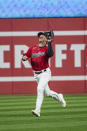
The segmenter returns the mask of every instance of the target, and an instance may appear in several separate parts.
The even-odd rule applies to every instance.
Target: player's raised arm
[[[48,41],[48,55],[49,57],[53,56],[54,53],[53,52],[52,46],[50,41],[49,43]]]
[[[47,38],[48,50],[48,57],[54,56],[53,55],[52,42],[54,38],[54,34],[53,30],[50,30],[50,32],[45,32],[46,38]]]
[[[54,53],[53,52],[52,43],[53,39],[50,35],[48,39],[47,38],[48,48],[48,56],[51,57],[52,57]]]

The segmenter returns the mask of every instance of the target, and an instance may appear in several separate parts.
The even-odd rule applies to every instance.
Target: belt
[[[41,71],[36,71],[33,73],[38,74],[45,72],[47,70],[45,69]]]

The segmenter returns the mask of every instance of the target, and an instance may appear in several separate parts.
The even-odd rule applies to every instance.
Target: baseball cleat
[[[66,101],[64,99],[63,94],[59,94],[61,99],[61,101],[60,101],[62,105],[62,107],[66,107]]]
[[[40,113],[35,110],[32,110],[32,114],[36,116],[36,117],[40,117]]]

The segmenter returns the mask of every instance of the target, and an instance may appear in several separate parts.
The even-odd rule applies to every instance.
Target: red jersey
[[[31,58],[31,63],[32,69],[36,71],[40,71],[49,67],[48,60],[49,59],[48,52],[48,46],[40,47],[37,45],[35,46],[30,47],[26,53],[23,55],[25,55],[29,58]]]

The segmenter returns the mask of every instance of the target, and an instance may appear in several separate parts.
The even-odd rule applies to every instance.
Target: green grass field
[[[45,97],[44,100],[42,107],[41,113],[41,117],[39,117],[39,118],[32,115],[31,110],[35,108],[36,96],[0,96],[0,131],[87,131],[87,96],[65,96],[66,102],[67,102],[67,106],[68,107],[64,108],[60,106],[62,105],[55,100],[51,98]]]

